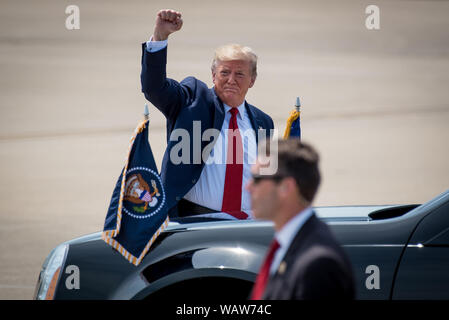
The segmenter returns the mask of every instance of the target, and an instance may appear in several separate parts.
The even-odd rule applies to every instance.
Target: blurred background
[[[52,248],[61,242],[102,229],[111,194],[125,159],[130,136],[142,115],[145,102],[140,85],[141,44],[151,36],[157,10],[170,7],[183,13],[183,29],[170,37],[168,52],[168,76],[181,81],[185,76],[194,76],[212,86],[210,66],[215,48],[226,43],[237,42],[252,47],[259,55],[258,78],[246,100],[270,114],[282,135],[289,112],[293,109],[296,96],[301,96],[302,139],[315,145],[321,154],[323,181],[315,205],[385,204],[422,203],[449,188],[449,1],[309,1],[287,0],[237,1],[163,0],[141,1],[96,0],[50,1],[0,0],[0,299],[30,299],[43,261]],[[166,144],[165,119],[151,105],[150,141],[159,167]],[[380,8],[380,30],[367,30],[365,9],[372,3]],[[80,30],[66,29],[66,7],[75,4],[80,8]]]

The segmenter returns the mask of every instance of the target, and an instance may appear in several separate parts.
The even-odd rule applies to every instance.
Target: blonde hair
[[[238,44],[226,44],[228,45],[221,46],[216,49],[214,57],[211,68],[212,72],[215,72],[218,62],[222,61],[241,60],[247,61],[250,63],[251,73],[253,77],[257,77],[257,56],[251,48],[246,46],[242,46]]]

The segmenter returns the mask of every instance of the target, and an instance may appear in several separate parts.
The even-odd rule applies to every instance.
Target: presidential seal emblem
[[[159,175],[151,169],[143,167],[135,167],[127,171],[126,176],[126,181],[124,190],[123,207],[124,211],[130,216],[134,218],[147,218],[152,216],[158,212],[163,206],[165,202],[165,195]]]

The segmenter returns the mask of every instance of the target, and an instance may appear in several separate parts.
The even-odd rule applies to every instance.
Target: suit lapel
[[[211,88],[214,98],[213,102],[214,104],[214,113],[213,128],[218,130],[221,131],[223,124],[225,116],[224,108],[223,104],[216,94],[213,88]]]
[[[283,260],[291,259],[292,255],[294,258],[298,253],[298,252],[305,244],[305,239],[307,239],[313,230],[316,223],[316,217],[314,212],[304,224],[294,238],[290,246],[285,255]]]
[[[264,129],[263,124],[260,119],[257,118],[252,111],[251,107],[245,100],[245,107],[252,126],[255,132],[256,144],[258,144],[258,130],[260,129]]]
[[[273,299],[283,299],[278,295],[282,294],[282,290],[283,282],[285,279],[286,274],[288,274],[288,269],[292,264],[294,259],[299,255],[301,250],[306,244],[307,239],[315,227],[316,221],[316,217],[314,212],[313,214],[304,224],[294,238],[281,262],[280,266],[277,271],[273,275],[268,282],[263,298],[268,300]],[[282,272],[280,272],[281,267],[283,269]]]

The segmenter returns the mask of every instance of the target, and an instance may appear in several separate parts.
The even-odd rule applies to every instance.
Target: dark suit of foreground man
[[[254,286],[251,298],[255,300],[264,299],[270,300],[337,299],[353,299],[355,294],[353,275],[349,261],[345,253],[339,245],[327,225],[316,217],[311,207],[312,202],[320,182],[320,175],[318,167],[318,153],[309,145],[301,143],[299,139],[279,140],[278,153],[278,169],[275,174],[267,175],[260,175],[263,163],[259,158],[253,169],[253,178],[247,186],[251,194],[254,218],[272,220],[275,228],[275,237]],[[270,161],[277,156],[272,147]]]
[[[191,76],[179,82],[166,78],[167,48],[167,39],[170,34],[181,29],[183,23],[180,13],[172,10],[160,10],[157,15],[155,28],[151,40],[142,46],[142,68],[141,77],[142,89],[146,98],[162,112],[167,120],[167,136],[168,144],[162,163],[161,174],[167,195],[168,206],[172,208],[170,217],[184,216],[190,213],[197,215],[243,219],[250,218],[250,198],[244,186],[250,178],[250,164],[228,165],[226,159],[228,148],[234,146],[227,143],[222,143],[223,164],[205,164],[202,156],[205,149],[210,148],[211,141],[215,142],[213,152],[220,153],[218,139],[202,140],[203,135],[209,129],[216,129],[224,139],[220,141],[228,141],[227,129],[252,129],[247,144],[240,144],[240,149],[235,149],[235,153],[247,157],[256,157],[258,137],[257,130],[266,129],[264,139],[269,135],[273,125],[272,119],[260,110],[245,101],[246,92],[254,85],[257,73],[257,57],[250,48],[237,45],[228,45],[217,49],[212,67],[213,88],[208,88],[206,84]],[[178,155],[186,150],[179,151],[181,140],[179,136],[170,141],[170,134],[186,132],[190,140],[188,146],[187,161],[173,161]],[[234,139],[242,141],[240,137]]]

